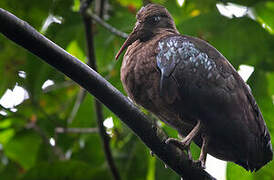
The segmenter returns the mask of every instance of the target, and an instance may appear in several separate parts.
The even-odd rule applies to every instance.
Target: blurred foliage
[[[80,90],[79,86],[73,83],[66,77],[25,50],[0,35],[0,98],[8,89],[13,90],[15,86],[23,87],[28,93],[29,98],[13,107],[0,107],[0,179],[6,180],[25,179],[59,179],[107,179],[111,178],[102,148],[102,143],[97,133],[89,134],[55,133],[55,127],[90,128],[96,127],[96,119],[93,103],[93,99],[90,95],[86,95],[71,123],[67,121],[77,100],[77,96]],[[174,18],[180,32],[201,38],[212,44],[225,56],[229,59],[236,69],[242,64],[254,66],[255,70],[248,82],[261,109],[273,140],[274,134],[274,107],[274,35],[274,3],[270,1],[244,0],[219,1],[211,0],[186,0],[182,7],[174,0],[153,0],[152,2],[163,4],[170,12]],[[78,11],[80,4],[80,0],[46,0],[42,1],[32,0],[0,0],[0,7],[6,9],[27,22],[43,34],[82,61],[86,62],[86,56],[85,37],[82,19]],[[114,127],[108,130],[111,136],[111,147],[115,162],[123,179],[142,180],[140,179],[152,180],[181,179],[174,173],[165,167],[163,163],[150,155],[148,148],[123,124],[108,109],[104,108],[104,118],[113,117]],[[94,23],[95,51],[99,72],[111,82],[114,86],[123,91],[119,75],[121,61],[115,62],[114,57],[124,40]],[[142,5],[144,1],[116,0],[108,0],[105,5],[105,21],[123,31],[129,33],[135,22],[135,14]],[[233,163],[228,163],[227,170],[227,179],[274,179],[274,163],[271,162],[259,171],[251,174]],[[239,17],[230,18],[222,16],[216,7],[216,2],[225,5],[230,2],[248,7],[253,15],[253,19],[246,15]],[[176,137],[178,133],[163,124],[164,131],[171,136]],[[53,81],[53,85],[43,90],[42,85],[49,79]],[[196,145],[191,145],[195,157],[198,158],[199,150]],[[96,0],[91,5],[91,10],[95,6]],[[55,145],[48,142],[55,139]],[[24,73],[26,77],[20,75],[19,71]],[[50,26],[43,26],[48,22]],[[35,124],[35,128],[29,126]],[[61,157],[60,152],[66,159]]]

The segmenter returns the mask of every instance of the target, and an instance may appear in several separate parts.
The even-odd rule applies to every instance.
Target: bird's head
[[[133,30],[129,36],[120,49],[115,58],[118,59],[118,58],[123,51],[134,42],[137,40],[144,41],[146,41],[150,39],[158,33],[159,33],[161,29],[177,32],[174,21],[173,21],[172,17],[165,7],[162,6],[157,4],[148,4],[140,9],[137,14],[136,17],[137,21]]]

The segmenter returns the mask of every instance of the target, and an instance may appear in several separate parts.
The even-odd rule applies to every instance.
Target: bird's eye
[[[153,25],[156,25],[159,21],[160,23],[161,17],[159,16],[154,16],[148,19],[150,20],[148,22]]]

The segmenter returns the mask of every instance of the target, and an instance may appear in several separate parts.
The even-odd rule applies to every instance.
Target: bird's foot
[[[173,138],[169,138],[164,142],[167,144],[172,144],[174,145],[183,151],[186,151],[188,155],[189,160],[192,160],[192,155],[190,149],[190,145],[191,141],[183,141],[185,140],[181,141],[180,140]]]
[[[203,134],[202,135],[203,142],[202,145],[200,155],[199,160],[193,162],[194,165],[196,165],[196,167],[203,169],[205,169],[205,165],[207,153],[207,149],[209,140],[209,137],[207,135]]]
[[[191,142],[196,135],[197,135],[200,130],[201,126],[201,124],[200,120],[198,120],[196,125],[195,126],[187,136],[181,141],[178,140],[174,138],[169,138],[164,142],[167,144],[172,144],[176,146],[182,150],[183,151],[187,150],[186,151],[188,155],[189,160],[192,160],[192,154],[191,156],[190,146]]]
[[[200,154],[199,160],[195,161],[193,161],[193,166],[201,169],[205,169],[206,166],[204,165],[206,164],[207,150],[209,141],[209,137],[207,135],[203,134],[201,135],[203,136],[201,136],[203,140],[203,141]]]

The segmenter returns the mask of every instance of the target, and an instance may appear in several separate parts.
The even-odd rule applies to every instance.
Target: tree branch
[[[70,128],[56,127],[55,130],[55,132],[60,134],[63,133],[87,133],[85,134],[90,133],[98,133],[98,128]]]
[[[116,35],[125,39],[128,37],[128,34],[119,30],[115,28],[109,24],[107,23],[98,16],[89,11],[87,11],[87,13],[92,19],[105,28],[112,33]]]
[[[48,92],[63,88],[65,88],[71,86],[75,84],[73,81],[69,80],[65,81],[59,84],[55,84],[47,87],[44,89],[43,90],[44,93],[48,93]]]
[[[8,38],[31,52],[69,77],[93,95],[113,112],[151,149],[155,155],[156,155],[169,167],[186,180],[194,179],[197,180],[206,179],[210,180],[214,179],[213,177],[203,170],[192,166],[192,164],[188,159],[185,153],[184,153],[173,145],[164,143],[167,137],[162,130],[154,126],[152,122],[133,104],[130,101],[108,82],[97,73],[79,60],[71,55],[38,32],[28,24],[10,13],[0,8],[0,20],[1,24],[0,28],[0,32]]]
[[[57,146],[53,146],[49,143],[49,139],[45,133],[36,123],[28,123],[26,126],[26,128],[35,130],[40,136],[41,137],[43,142],[50,147],[51,147],[52,150],[54,154],[58,157],[59,157],[60,160],[65,160],[65,156],[61,149]]]
[[[102,105],[96,98],[95,103],[95,107],[97,119],[97,123],[101,140],[103,144],[103,148],[107,163],[111,171],[112,175],[115,180],[120,180],[120,176],[118,171],[115,165],[111,151],[109,143],[110,139],[107,133],[103,124],[104,119],[103,114],[103,110]],[[93,32],[92,19],[88,16],[87,16],[86,12],[81,12],[83,19],[86,37],[86,43],[88,59],[88,65],[96,71],[97,71],[97,67],[96,62],[94,47]],[[84,2],[85,1],[81,2],[84,3]]]
[[[67,123],[70,124],[71,124],[75,117],[79,109],[79,108],[87,93],[86,94],[86,90],[81,88],[77,94],[77,98],[76,99],[72,110],[67,120]]]

